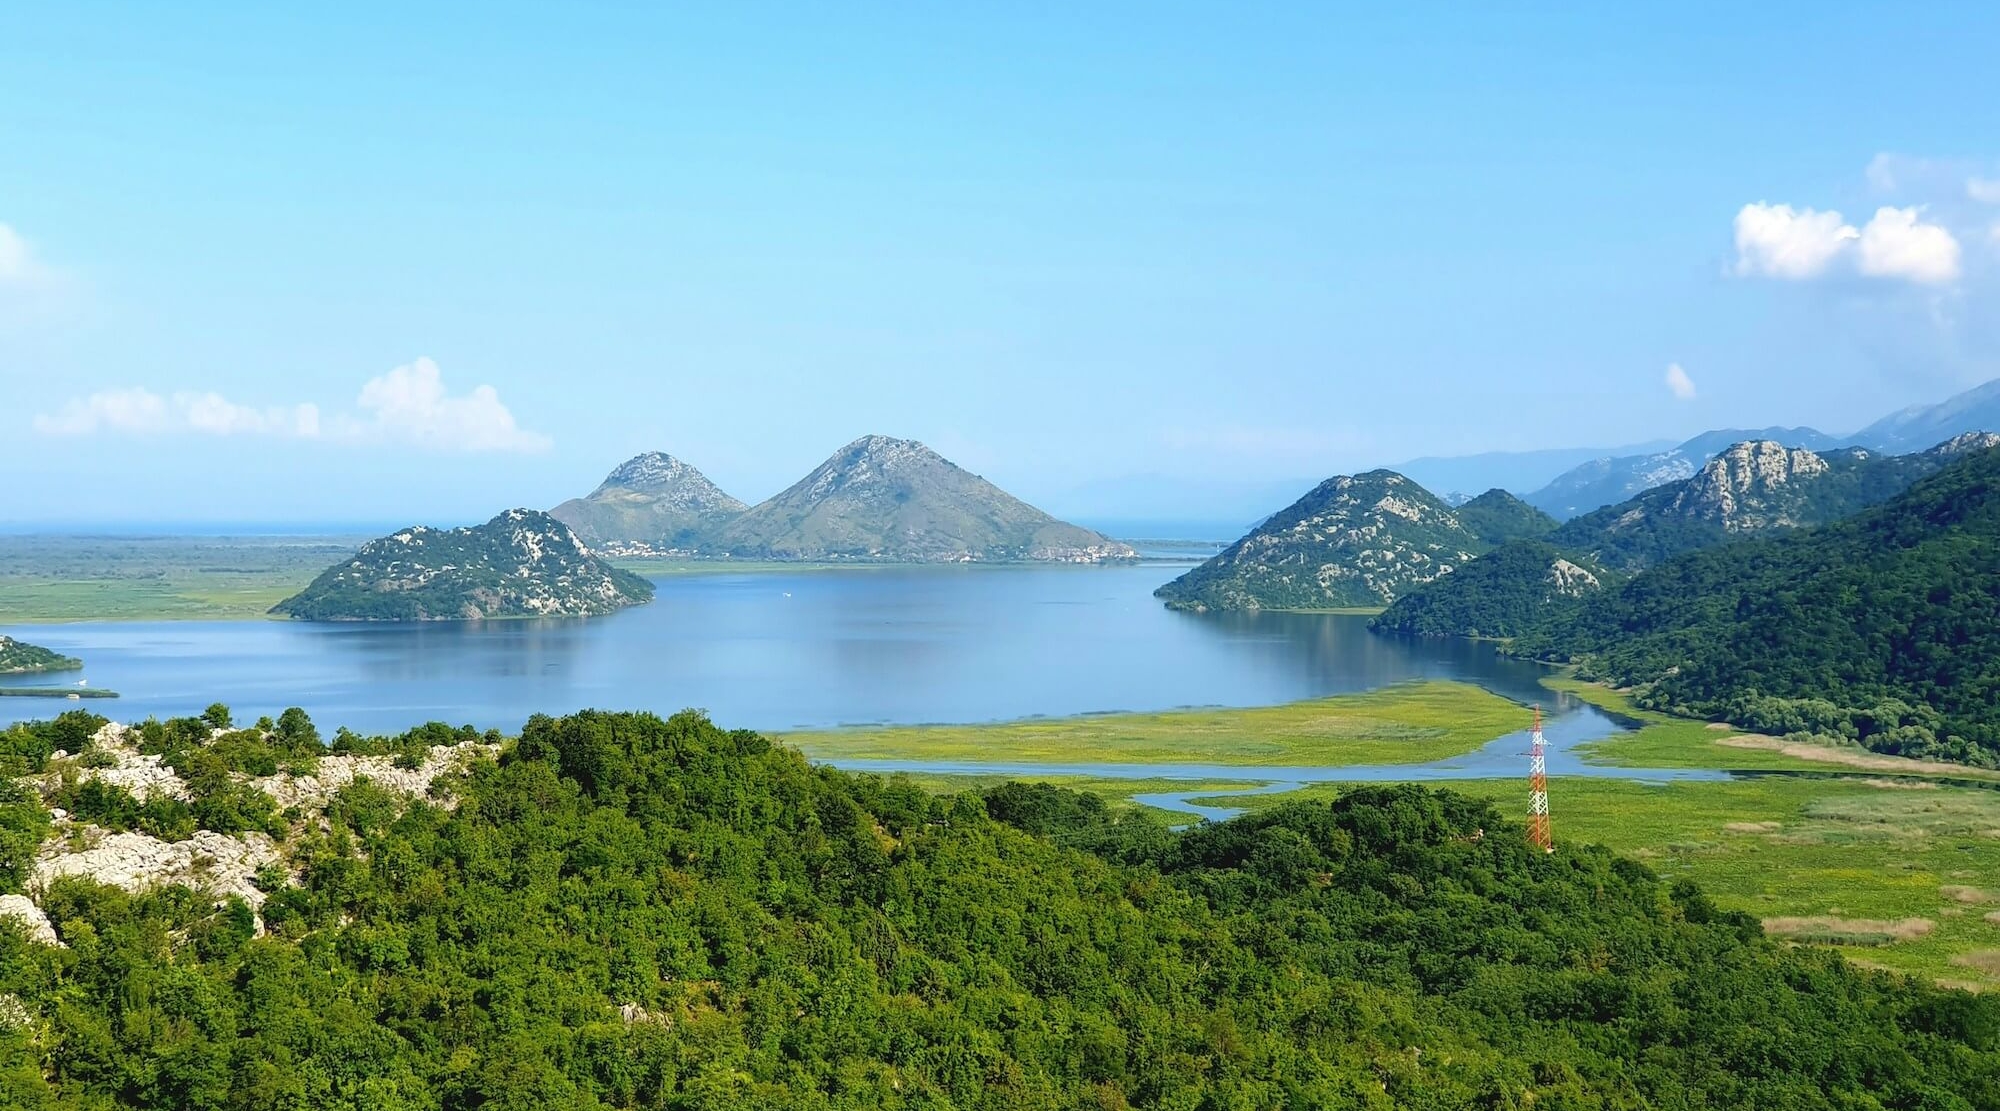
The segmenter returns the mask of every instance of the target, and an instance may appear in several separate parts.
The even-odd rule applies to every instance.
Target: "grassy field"
[[[1206,709],[1026,720],[997,724],[872,728],[789,734],[782,739],[817,757],[880,758],[1043,762],[1192,763],[1311,766],[1424,762],[1470,752],[1491,739],[1527,727],[1528,712],[1517,704],[1468,684],[1432,681],[1279,706],[1245,709]]]
[[[1962,784],[1968,769],[1946,768],[1957,785],[1925,772],[1917,761],[1899,762],[1892,777],[1777,753],[1720,744],[1735,731],[1637,710],[1615,691],[1554,679],[1549,684],[1644,722],[1642,729],[1596,744],[1597,754],[1642,766],[1735,768],[1750,774],[1730,781],[1649,785],[1609,779],[1556,777],[1550,787],[1557,844],[1597,843],[1645,862],[1665,877],[1693,879],[1721,905],[1759,917],[1770,935],[1806,943],[1840,944],[1852,960],[1972,988],[2000,990],[2000,790]],[[1220,791],[1260,786],[1259,779],[1228,783],[1069,777],[1054,781],[1130,806],[1134,796],[1158,792]],[[1043,752],[1075,754],[1115,718],[1032,723]],[[1349,785],[1318,784],[1280,795],[1193,797],[1195,803],[1253,810],[1293,800],[1329,798]],[[1449,782],[1450,789],[1490,798],[1509,816],[1524,811],[1526,784],[1511,780]],[[937,791],[997,784],[999,777],[919,776],[917,782]],[[1398,708],[1381,693],[1354,698],[1349,708],[1392,718]],[[1194,724],[1200,715],[1140,715],[1157,729]],[[1233,730],[1257,728],[1239,720]]]
[[[1600,761],[1635,767],[1700,768],[1739,771],[1868,772],[1886,775],[1916,776],[2000,782],[2000,772],[1870,753],[1857,747],[1785,744],[1774,738],[1746,736],[1742,730],[1722,724],[1685,719],[1638,708],[1622,693],[1566,677],[1544,678],[1543,685],[1574,695],[1612,713],[1639,721],[1642,728],[1580,746],[1578,751]]]
[[[1624,781],[1559,777],[1551,781],[1551,809],[1557,844],[1597,843],[1644,862],[1665,877],[1692,879],[1724,908],[1745,911],[1763,920],[1772,937],[1842,945],[1853,960],[1969,987],[2000,989],[2000,791],[1861,777],[1762,776],[1733,781],[1647,785]],[[1450,789],[1490,798],[1508,815],[1524,810],[1525,783],[1507,780],[1454,782]],[[1290,800],[1328,798],[1345,788],[1339,785],[1311,785],[1286,795],[1213,799],[1213,804],[1252,810]],[[1102,781],[1081,781],[1079,788],[1117,791]]]
[[[321,570],[352,553],[362,540],[348,537],[284,537],[224,538],[0,536],[0,625],[80,621],[261,619],[275,603],[302,588]]]

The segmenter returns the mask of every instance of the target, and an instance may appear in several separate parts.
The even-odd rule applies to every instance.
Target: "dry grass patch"
[[[2000,925],[2000,911],[1988,912],[1984,917],[1987,922]]]
[[[1935,929],[1937,923],[1927,918],[1907,918],[1896,920],[1851,918],[1824,915],[1818,916],[1765,918],[1762,923],[1767,935],[1792,941],[1855,946],[1880,946],[1924,937]]]
[[[1753,834],[1774,832],[1783,827],[1780,821],[1739,821],[1726,823],[1723,827],[1727,832]]]
[[[1858,748],[1789,741],[1775,737],[1753,734],[1740,734],[1715,740],[1715,744],[1730,748],[1776,752],[1793,758],[1866,770],[1917,775],[1940,775],[1968,778],[1994,778],[1993,773],[1963,765],[1877,754]]]
[[[1960,903],[1973,904],[2000,902],[2000,895],[1980,888],[1963,885],[1947,885],[1940,888],[1940,894],[1947,898]]]
[[[1970,968],[1991,976],[2000,976],[2000,949],[1988,949],[1976,950],[1951,957],[1951,963],[1961,967]]]

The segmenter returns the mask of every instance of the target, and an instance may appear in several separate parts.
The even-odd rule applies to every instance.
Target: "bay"
[[[1461,679],[1566,714],[1583,710],[1536,684],[1541,668],[1497,657],[1488,644],[1382,638],[1367,632],[1365,617],[1331,614],[1187,614],[1166,610],[1150,593],[1185,567],[1162,561],[1115,567],[975,566],[695,573],[660,576],[655,602],[604,618],[408,624],[317,624],[279,621],[82,623],[0,629],[84,660],[87,670],[54,678],[120,691],[122,698],[88,703],[93,710],[125,720],[190,714],[221,700],[246,719],[302,705],[327,733],[340,724],[362,732],[394,732],[432,719],[515,731],[529,715],[582,709],[707,710],[721,725],[774,731],[865,724],[957,723],[1178,707],[1267,705],[1427,678]],[[0,703],[5,718],[39,716],[74,704],[23,699]],[[48,675],[0,679],[12,685],[51,685]]]

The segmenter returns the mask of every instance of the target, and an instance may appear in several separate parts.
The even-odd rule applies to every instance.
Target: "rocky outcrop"
[[[262,833],[250,832],[235,836],[200,829],[188,840],[168,842],[137,831],[112,833],[87,825],[76,828],[84,847],[72,849],[65,836],[45,844],[36,857],[28,885],[31,890],[43,890],[50,881],[66,876],[78,876],[133,892],[180,884],[222,898],[238,896],[257,909],[266,897],[251,880],[262,867],[282,860],[274,841]]]
[[[62,752],[53,753],[51,762],[57,767],[43,776],[42,786],[45,792],[53,791],[63,770],[71,771],[79,782],[99,781],[126,791],[142,804],[157,797],[186,801],[189,797],[186,784],[173,769],[164,765],[162,755],[141,753],[132,742],[130,731],[120,723],[108,723],[93,738],[90,749],[95,758],[109,763],[70,765],[66,763],[69,754]]]
[[[35,900],[57,879],[79,877],[134,893],[181,885],[204,893],[219,902],[239,896],[257,913],[267,897],[255,878],[272,865],[287,865],[281,844],[261,831],[229,834],[203,829],[174,842],[139,831],[113,831],[78,820],[59,808],[51,808],[53,833],[37,850],[26,880],[27,895],[0,896],[0,915],[18,920],[34,939],[50,944],[61,944]],[[364,779],[410,798],[435,798],[439,779],[465,771],[475,761],[493,758],[499,746],[479,741],[428,748],[415,767],[398,767],[398,758],[387,755],[329,754],[317,758],[311,774],[284,773],[254,778],[233,774],[235,781],[266,793],[292,820],[289,837],[328,826],[323,811],[341,790]],[[82,754],[54,753],[45,772],[20,780],[49,799],[69,783],[96,780],[122,788],[137,799],[168,798],[192,801],[188,784],[156,755],[140,753],[133,744],[135,731],[113,722],[100,730]]]
[[[461,772],[475,759],[496,755],[499,746],[469,740],[456,745],[431,747],[417,768],[402,768],[392,756],[343,754],[320,757],[312,774],[295,776],[283,773],[251,780],[252,784],[272,797],[281,808],[299,807],[316,808],[325,806],[340,790],[361,779],[412,797],[425,797],[438,777]]]
[[[1694,477],[1682,486],[1667,508],[1671,512],[1685,517],[1709,520],[1729,531],[1797,526],[1790,511],[1796,503],[1784,497],[1784,487],[1828,473],[1829,463],[1815,452],[1767,440],[1737,443],[1706,463]]]
[[[47,916],[38,906],[25,896],[17,894],[0,895],[0,920],[11,920],[19,925],[29,940],[40,944],[58,947],[65,947]]]
[[[1577,598],[1602,588],[1600,579],[1589,570],[1567,559],[1558,557],[1552,561],[1544,581],[1548,584],[1551,593],[1556,597]]]

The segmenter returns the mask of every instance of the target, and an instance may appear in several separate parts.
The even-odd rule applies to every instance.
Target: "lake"
[[[0,679],[10,686],[86,682],[124,695],[84,706],[124,720],[191,714],[219,700],[247,719],[303,705],[327,733],[340,724],[364,732],[394,732],[432,719],[514,731],[533,712],[561,713],[587,707],[660,711],[703,707],[722,725],[774,731],[844,725],[985,721],[1109,711],[1272,704],[1431,677],[1469,680],[1516,699],[1581,713],[1536,683],[1539,667],[1496,657],[1490,646],[1460,641],[1411,641],[1373,636],[1360,616],[1291,614],[1194,615],[1167,611],[1150,592],[1185,569],[1185,563],[1150,562],[1114,567],[972,566],[696,573],[661,576],[655,602],[605,618],[422,624],[311,624],[279,621],[86,623],[0,629],[86,661],[85,672]],[[51,714],[76,702],[0,700],[0,720]]]

